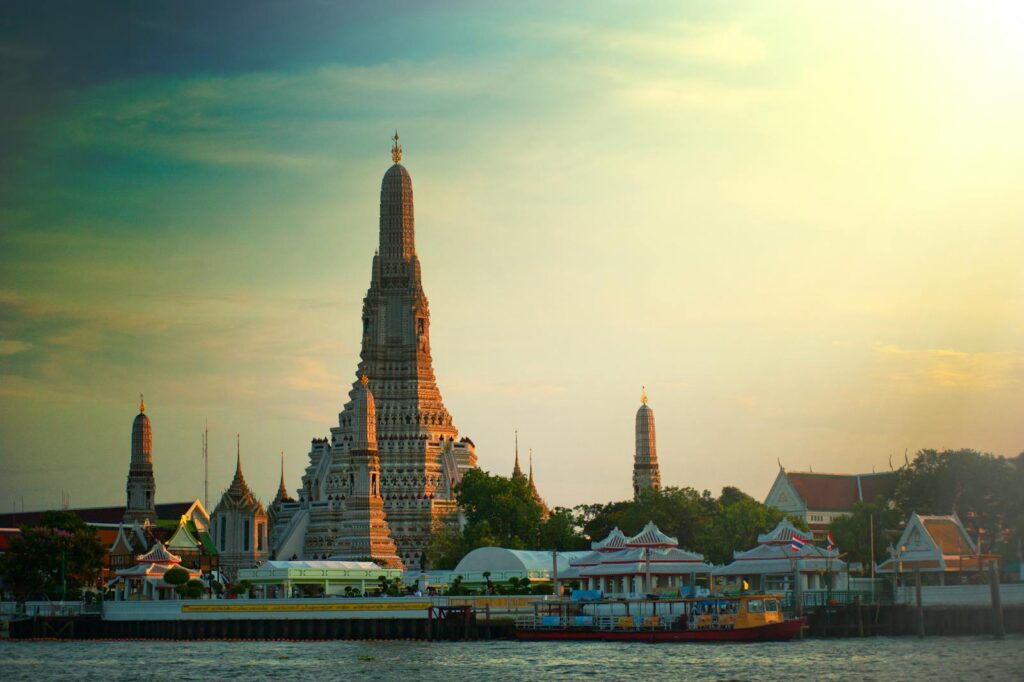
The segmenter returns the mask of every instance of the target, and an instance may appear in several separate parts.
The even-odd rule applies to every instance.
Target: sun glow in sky
[[[626,498],[630,495],[634,416],[643,383],[655,412],[663,483],[715,490],[733,484],[763,498],[778,467],[850,472],[880,470],[921,448],[972,447],[1010,456],[1024,450],[1024,18],[1020,3],[504,3],[248,3],[209,9],[205,4],[15,3],[0,26],[0,261],[0,504],[46,508],[68,490],[73,506],[122,503],[137,393],[144,392],[153,427],[158,502],[202,496],[200,431],[210,422],[212,498],[229,483],[237,431],[248,481],[267,502],[273,495],[282,450],[290,488],[298,488],[309,442],[335,424],[358,362],[360,311],[377,237],[377,201],[392,131],[399,129],[416,196],[417,244],[432,312],[432,347],[439,386],[458,428],[476,442],[482,468],[510,472],[513,429],[533,452],[540,492],[555,506]]]

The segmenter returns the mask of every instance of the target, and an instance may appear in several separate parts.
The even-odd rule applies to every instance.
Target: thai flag
[[[836,544],[832,536],[830,531],[828,531],[826,539],[826,550],[832,550],[836,548]]]
[[[798,552],[802,550],[806,543],[806,541],[797,535],[792,535],[790,548]]]

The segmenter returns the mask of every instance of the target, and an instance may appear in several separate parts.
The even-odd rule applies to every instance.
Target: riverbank
[[[323,618],[302,617],[282,618],[267,613],[258,618],[241,618],[109,620],[96,615],[68,616],[38,616],[11,622],[9,628],[10,639],[137,640],[370,640],[470,641],[513,639],[515,622],[511,617],[487,618],[467,607],[452,607],[447,609],[435,609],[430,618]],[[879,636],[913,636],[919,633],[916,609],[904,605],[864,606],[817,608],[805,614],[809,621],[804,635],[815,638],[849,638]],[[923,611],[925,636],[972,636],[992,633],[992,611],[981,607],[925,607]],[[1024,633],[1024,605],[1003,608],[1003,621],[1006,633]]]

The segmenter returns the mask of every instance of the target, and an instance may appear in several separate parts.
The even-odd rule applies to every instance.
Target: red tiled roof
[[[895,481],[895,474],[891,472],[879,474],[822,474],[802,472],[786,472],[786,476],[805,503],[808,510],[849,511],[856,501],[873,501],[878,492],[890,489]],[[858,477],[861,481],[858,488]]]
[[[88,524],[118,524],[122,522],[125,511],[125,506],[115,506],[111,507],[103,507],[72,509],[66,510],[77,516]],[[17,527],[24,525],[34,525],[40,523],[46,510],[38,511],[0,514],[0,522],[6,526]],[[191,501],[160,504],[156,504],[155,508],[158,519],[178,521],[182,515],[186,513],[195,501]]]
[[[896,483],[896,475],[893,471],[884,473],[872,474],[861,474],[860,478],[862,494],[862,501],[870,503],[874,501],[879,495],[887,497],[891,495]]]
[[[5,552],[9,550],[10,546],[10,542],[12,538],[20,534],[20,530],[15,528],[2,528],[0,531],[0,552]]]

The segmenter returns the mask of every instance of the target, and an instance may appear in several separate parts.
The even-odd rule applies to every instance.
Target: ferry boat
[[[777,595],[740,595],[660,600],[636,600],[581,602],[545,602],[536,605],[533,622],[516,628],[516,639],[528,641],[560,641],[569,640],[592,641],[695,642],[720,641],[748,642],[753,641],[786,641],[799,636],[805,623],[805,618],[785,618]]]

